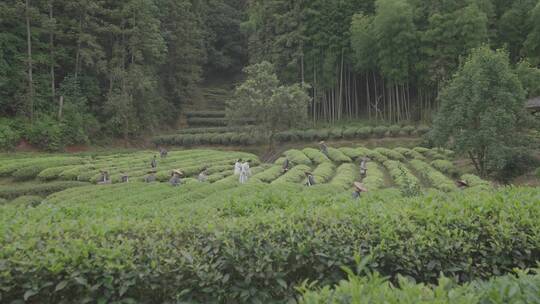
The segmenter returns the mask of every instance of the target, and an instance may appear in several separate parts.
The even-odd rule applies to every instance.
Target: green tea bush
[[[416,128],[415,134],[421,136],[426,134],[432,129],[429,126],[425,125],[421,125]]]
[[[330,162],[326,162],[321,164],[313,171],[313,173],[314,177],[317,184],[325,183],[327,182],[333,177],[335,169],[335,165]]]
[[[436,170],[428,164],[420,160],[415,159],[410,161],[410,164],[412,168],[426,180],[435,188],[442,191],[448,192],[452,191],[457,190],[457,188],[453,181],[440,172]]]
[[[405,126],[400,130],[406,135],[413,135],[416,129],[414,126],[408,125],[406,126]]]
[[[304,179],[306,170],[307,171],[311,171],[311,168],[308,166],[302,164],[297,166],[296,166],[291,169],[286,173],[273,181],[272,184],[289,183],[298,183],[302,181]]]
[[[280,177],[283,173],[283,170],[281,166],[273,166],[268,169],[262,172],[252,176],[251,180],[258,180],[262,182],[269,183]]]
[[[318,150],[313,148],[306,148],[301,151],[315,164],[320,164],[326,162],[330,162],[330,160],[328,157]]]
[[[366,155],[361,151],[358,149],[347,147],[343,147],[338,149],[345,154],[347,156],[352,159],[357,159]]]
[[[296,149],[287,150],[284,154],[289,160],[295,164],[310,165],[312,164],[312,161],[301,151]]]
[[[416,147],[412,149],[417,152],[422,154],[423,155],[427,153],[429,150],[430,152],[430,149],[423,147]]]
[[[406,148],[402,148],[401,147],[397,148],[394,148],[394,151],[400,153],[406,157],[410,159],[416,159],[420,160],[425,161],[426,159],[422,154],[414,150]]]
[[[381,170],[377,164],[373,162],[368,162],[367,165],[367,175],[362,181],[369,191],[373,191],[378,190],[384,187],[385,184],[383,171],[381,171]]]
[[[356,138],[357,134],[357,130],[356,128],[348,127],[350,128],[346,128],[343,132],[343,138],[348,139],[352,139]]]
[[[420,187],[420,182],[416,176],[402,163],[398,161],[388,160],[382,163],[386,168],[393,180],[406,196],[413,196],[419,193]]]
[[[432,160],[431,164],[433,167],[442,172],[446,174],[453,174],[456,172],[454,164],[450,161],[442,159],[437,159],[433,161]]]
[[[350,188],[352,189],[353,184],[357,179],[359,175],[359,169],[354,164],[350,163],[346,163],[341,165],[337,168],[336,173],[330,183],[333,186],[345,190]]]
[[[402,130],[401,126],[397,125],[393,125],[389,127],[388,128],[388,132],[390,136],[395,137],[399,136],[400,134],[401,128]]]
[[[333,128],[329,130],[329,137],[333,139],[341,139],[343,136],[343,129],[341,128]]]
[[[377,138],[381,138],[385,137],[388,131],[388,127],[384,126],[378,126],[374,128],[373,129],[373,133]]]
[[[292,301],[297,294],[295,287],[305,281],[316,281],[322,286],[336,284],[345,277],[341,267],[355,267],[355,255],[374,257],[365,267],[395,281],[399,274],[423,283],[436,283],[441,274],[465,282],[510,272],[516,267],[535,267],[540,253],[540,223],[539,188],[505,188],[491,192],[477,191],[432,194],[411,198],[369,192],[361,198],[361,206],[346,193],[342,196],[331,195],[320,199],[316,186],[301,192],[284,185],[250,185],[230,196],[223,194],[232,184],[187,184],[179,188],[158,184],[150,185],[131,183],[103,187],[95,186],[70,189],[50,197],[39,207],[21,211],[9,204],[0,206],[0,251],[3,269],[0,273],[0,294],[4,303],[26,299],[30,302],[57,303],[59,298],[68,303],[79,303],[85,300],[111,302],[166,303],[182,302],[205,303],[271,303]],[[505,282],[486,294],[496,296],[519,292]],[[203,200],[214,205],[199,204]]]
[[[40,172],[51,167],[55,167],[60,166],[81,164],[84,160],[82,158],[70,157],[56,157],[52,158],[46,159],[41,160],[37,159],[30,164],[22,166],[11,174],[15,179],[20,180],[27,180],[32,179],[38,176]]]
[[[491,184],[487,181],[486,181],[475,175],[471,174],[465,174],[461,176],[461,179],[467,182],[468,183],[470,188],[475,189],[479,188],[484,189],[490,189],[492,188]]]
[[[540,167],[536,169],[535,174],[536,172],[536,177],[540,179]]]
[[[518,303],[540,303],[538,295],[538,288],[540,284],[539,270],[535,270],[533,276],[522,270],[516,275],[509,275],[493,278],[488,281],[477,281],[459,286],[453,279],[441,277],[436,285],[432,286],[415,282],[400,275],[397,279],[397,284],[393,283],[378,273],[369,272],[363,276],[354,274],[350,269],[346,269],[348,280],[342,281],[332,289],[328,286],[317,290],[312,290],[305,285],[301,288],[302,296],[299,304],[318,304],[375,303],[428,304],[481,304],[486,303],[495,304]]]
[[[373,150],[385,156],[390,159],[395,160],[401,161],[405,161],[406,159],[402,154],[394,150],[389,149],[380,147]]]
[[[358,129],[356,133],[358,138],[363,139],[365,139],[370,138],[373,133],[373,128],[371,127],[362,127]]]
[[[352,162],[351,158],[346,155],[341,151],[338,149],[332,147],[328,147],[328,156],[332,161],[340,163],[345,162]]]
[[[10,205],[17,207],[35,207],[41,204],[43,200],[43,198],[38,196],[32,195],[28,195],[24,196],[20,196],[13,200],[8,203]]]
[[[14,199],[20,196],[30,195],[35,196],[39,196],[44,197],[50,194],[64,190],[70,188],[84,186],[89,184],[80,182],[72,181],[56,181],[58,182],[53,182],[41,184],[35,183],[26,183],[10,185],[4,185],[0,186],[0,197],[5,199],[10,200]]]

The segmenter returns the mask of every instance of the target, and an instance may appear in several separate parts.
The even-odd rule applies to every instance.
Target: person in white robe
[[[238,159],[235,164],[234,167],[234,175],[240,175],[242,167],[242,160],[240,159]]]
[[[243,184],[247,183],[251,174],[250,164],[251,160],[248,160],[242,164],[241,167],[240,175],[239,180],[240,183]]]

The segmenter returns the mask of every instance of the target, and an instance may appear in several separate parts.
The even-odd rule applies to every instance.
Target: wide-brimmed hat
[[[469,183],[467,181],[463,180],[459,180],[457,181],[458,185],[465,186],[469,186]]]
[[[100,173],[109,173],[108,170],[102,169],[104,170],[100,170]]]
[[[359,190],[363,192],[367,192],[368,191],[367,189],[362,183],[358,182],[354,182],[354,187]]]
[[[174,174],[177,174],[181,176],[184,174],[180,169],[176,169],[172,171]]]
[[[325,141],[320,141],[319,144],[325,144]]]
[[[304,175],[312,175],[312,172],[308,171],[303,172],[306,174]]]

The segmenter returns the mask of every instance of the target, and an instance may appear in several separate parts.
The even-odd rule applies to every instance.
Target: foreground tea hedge
[[[510,275],[494,278],[488,281],[477,281],[463,285],[458,285],[453,280],[442,277],[436,286],[428,286],[424,284],[417,284],[402,277],[398,280],[398,284],[393,284],[377,273],[364,276],[353,275],[349,270],[349,281],[343,281],[333,289],[326,287],[317,291],[303,289],[304,293],[300,304],[334,304],[371,303],[430,304],[498,304],[517,303],[540,304],[540,276],[537,269],[534,274],[529,275],[525,272],[520,272],[516,275]]]
[[[117,301],[151,303],[175,302],[233,303],[285,301],[296,295],[296,286],[305,280],[318,281],[323,285],[335,284],[344,278],[342,266],[353,267],[355,254],[374,256],[369,267],[393,278],[400,274],[414,278],[419,282],[436,282],[441,273],[465,281],[503,274],[517,267],[533,267],[540,258],[540,188],[509,188],[496,191],[434,192],[421,197],[402,199],[394,192],[381,191],[366,195],[359,201],[352,200],[348,191],[340,195],[326,185],[311,188],[279,183],[272,185],[256,183],[239,187],[231,183],[207,184],[191,182],[177,189],[161,184],[146,185],[137,183],[73,188],[54,195],[35,208],[8,205],[0,206],[0,302],[27,300],[42,303],[113,302]]]

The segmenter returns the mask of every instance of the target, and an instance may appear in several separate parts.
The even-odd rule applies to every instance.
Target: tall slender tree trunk
[[[81,46],[82,42],[81,39],[83,23],[82,18],[83,20],[83,15],[82,12],[79,18],[79,31],[78,35],[76,53],[75,64],[75,68],[74,77],[77,81],[80,68],[80,58]]]
[[[29,112],[31,123],[33,123],[34,119],[34,93],[33,78],[32,45],[31,38],[30,15],[30,0],[26,0],[25,3],[26,32],[27,36],[27,53],[28,75],[28,85],[29,93],[28,91]]]
[[[54,43],[54,30],[55,29],[51,28],[49,39],[50,45],[50,57],[51,62],[50,67],[51,86],[51,90],[52,102],[54,103],[56,99],[55,80],[55,64]],[[54,16],[53,15],[53,3],[52,0],[49,4],[49,18],[52,24]]]

